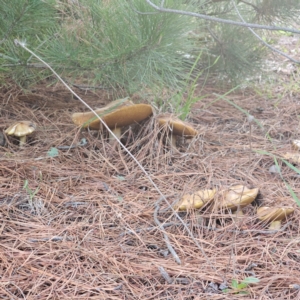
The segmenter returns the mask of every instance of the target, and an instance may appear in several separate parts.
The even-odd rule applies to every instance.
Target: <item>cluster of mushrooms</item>
[[[187,211],[191,209],[198,209],[208,204],[212,204],[213,209],[230,211],[240,216],[243,215],[242,208],[243,208],[254,201],[258,195],[259,189],[257,188],[250,189],[242,185],[237,185],[219,192],[216,200],[215,197],[217,193],[216,189],[211,190],[211,189],[200,190],[194,193],[184,195],[174,207],[179,211]],[[258,219],[264,222],[270,223],[269,229],[276,230],[280,229],[281,223],[286,217],[294,212],[294,208],[290,207],[259,207],[257,210],[257,215]]]
[[[241,216],[243,213],[241,209],[254,201],[258,194],[258,188],[250,189],[242,185],[236,185],[227,190],[218,193],[218,199],[215,201],[216,190],[207,189],[184,195],[175,208],[180,211],[186,211],[190,209],[198,209],[209,203],[214,203],[214,207],[218,209],[228,210],[236,213]],[[126,126],[143,121],[153,114],[152,106],[147,104],[135,104],[127,98],[113,101],[104,107],[96,110],[95,111],[119,140],[121,136],[121,127]],[[178,135],[187,138],[192,138],[198,135],[198,131],[188,124],[171,115],[161,115],[156,118],[159,126],[167,128],[170,133],[170,142],[171,146],[176,148],[176,139]],[[295,210],[291,207],[283,207],[279,208],[273,207],[259,207],[257,210],[257,216],[262,221],[271,223],[269,229],[279,229],[283,220]],[[20,147],[23,147],[26,142],[26,137],[35,131],[36,127],[36,123],[29,121],[21,121],[12,125],[4,131],[6,134],[15,136],[20,138]],[[99,119],[91,111],[82,113],[73,113],[72,118],[75,125],[95,130],[103,130],[103,125]],[[110,134],[109,139],[111,145],[115,142],[114,137]]]
[[[115,100],[106,106],[95,111],[101,118],[119,140],[121,136],[121,129],[123,126],[127,126],[131,124],[140,122],[150,117],[153,113],[153,109],[151,105],[145,104],[135,104],[127,98]],[[198,131],[189,124],[180,120],[172,115],[161,115],[156,118],[160,127],[166,126],[169,130],[170,134],[170,140],[172,147],[176,147],[176,139],[178,135],[186,138],[192,138],[198,135]],[[97,130],[102,130],[103,126],[99,119],[95,116],[93,112],[87,112],[83,113],[75,113],[72,115],[72,119],[75,124],[82,127]],[[112,145],[114,142],[114,138],[110,134],[109,139]]]
[[[120,139],[121,135],[121,128],[132,124],[141,122],[149,117],[153,114],[153,109],[151,105],[145,104],[135,104],[128,98],[124,98],[113,101],[104,107],[96,110],[95,111],[101,118],[117,138]],[[157,117],[157,120],[160,127],[166,126],[170,133],[170,142],[172,147],[176,147],[176,139],[178,135],[186,138],[192,138],[198,135],[198,131],[191,125],[171,115],[164,114]],[[24,146],[26,142],[26,137],[35,131],[36,127],[36,123],[29,121],[20,121],[15,123],[5,130],[5,134],[20,137],[20,147]],[[74,113],[71,117],[75,125],[94,130],[103,130],[103,125],[99,119],[95,116],[93,112],[89,111],[90,112],[78,113]],[[109,134],[109,138],[110,144],[114,144],[114,139],[113,135]]]

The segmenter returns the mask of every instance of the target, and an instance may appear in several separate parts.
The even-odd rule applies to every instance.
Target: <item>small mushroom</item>
[[[292,162],[292,163],[299,164],[300,162],[300,153],[298,152],[290,153],[292,152],[288,152],[284,154],[283,157],[285,159]]]
[[[176,206],[175,208],[180,211],[185,211],[191,209],[197,209],[203,207],[206,203],[210,202],[214,198],[216,191],[215,189],[211,190],[212,189],[203,189],[205,190],[200,190],[194,193],[190,194],[186,194],[182,197],[180,201]]]
[[[24,146],[26,142],[27,135],[28,135],[34,132],[36,128],[36,124],[34,122],[28,121],[20,121],[16,123],[15,123],[5,130],[5,133],[8,135],[17,136],[15,137],[20,137],[20,144],[19,142],[20,147]]]
[[[292,143],[292,148],[295,150],[300,150],[300,140],[293,140]]]
[[[119,99],[112,102],[103,108],[97,109],[95,111],[112,131],[120,140],[121,134],[121,127],[129,125],[136,122],[140,122],[148,117],[154,113],[151,106],[147,104],[135,104],[127,98],[123,99]],[[75,113],[72,115],[72,119],[75,124],[84,128],[88,128],[96,130],[99,130],[103,128],[103,125],[99,119],[91,112],[86,112],[84,113]],[[114,141],[113,135],[109,134],[110,143],[112,144]]]
[[[245,186],[241,185],[235,185],[237,186],[232,186],[230,189],[225,191],[223,195],[223,197],[218,205],[219,208],[228,209],[229,209],[234,212],[235,211],[239,208],[241,209],[254,201],[258,194],[259,190],[258,188],[250,189]],[[241,210],[237,213],[240,215],[243,215],[243,212]]]
[[[280,208],[274,207],[260,207],[257,209],[257,213],[258,217],[261,221],[270,222],[270,224],[269,229],[274,230],[279,230],[281,226],[281,223],[286,217],[294,212],[294,208],[290,207],[284,207]]]
[[[157,120],[160,126],[160,127],[167,126],[170,131],[171,135],[171,146],[176,148],[176,140],[177,136],[182,136],[188,138],[192,138],[199,134],[197,130],[193,128],[193,126],[185,122],[184,122],[177,118],[171,115],[162,115],[158,117],[157,116]]]

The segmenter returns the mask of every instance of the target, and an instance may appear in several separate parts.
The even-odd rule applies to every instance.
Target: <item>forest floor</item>
[[[105,134],[95,131],[81,130],[72,123],[71,114],[78,111],[86,111],[85,107],[60,85],[50,86],[40,85],[26,92],[11,84],[0,89],[0,127],[2,131],[17,120],[31,120],[37,124],[37,129],[24,148],[20,148],[16,139],[7,136],[5,147],[0,147],[0,261],[0,299],[237,299],[242,296],[246,299],[300,299],[300,211],[295,198],[300,195],[300,179],[295,162],[293,168],[282,159],[287,152],[293,152],[291,142],[299,138],[300,94],[300,75],[293,63],[281,61],[273,65],[267,82],[237,90],[220,99],[228,91],[209,84],[198,92],[207,96],[200,102],[195,104],[188,119],[199,130],[199,136],[192,141],[178,140],[178,151],[171,150],[165,142],[165,138],[153,117],[138,126],[124,128],[122,140],[143,166],[170,203],[180,199],[182,195],[202,189],[215,188],[219,191],[238,184],[259,189],[259,195],[254,202],[243,209],[244,215],[239,217],[224,211],[212,211],[209,205],[200,210],[176,213],[164,209],[168,206],[139,167],[120,147],[110,145]],[[284,221],[280,230],[269,230],[267,224],[258,220],[256,210],[258,206],[293,207],[295,212]],[[99,90],[95,92],[74,89],[91,107],[101,107],[112,100],[107,93]],[[165,231],[181,263],[176,262],[169,250],[162,231],[157,225],[154,213],[158,207],[158,221],[166,224]],[[232,280],[241,281],[248,277],[258,278],[259,282],[247,285],[243,290],[233,289]],[[288,40],[292,45],[290,54],[299,59],[300,51],[296,56],[292,49],[300,49],[298,40],[283,39],[281,46]],[[63,150],[58,148],[72,145],[77,147]],[[249,121],[248,112],[258,123]],[[189,230],[184,227],[178,215]],[[79,146],[83,138],[86,142]]]

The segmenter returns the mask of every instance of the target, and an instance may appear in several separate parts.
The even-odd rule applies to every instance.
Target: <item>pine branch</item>
[[[300,34],[300,31],[292,28],[282,27],[272,26],[262,25],[250,23],[237,22],[237,21],[223,19],[209,16],[197,13],[180,10],[164,8],[163,6],[158,6],[153,3],[149,0],[145,0],[149,5],[158,11],[162,12],[171,13],[190,16],[199,18],[210,21],[239,26],[244,27],[262,29],[273,31],[284,31],[293,33],[298,34]]]
[[[300,61],[296,60],[291,57],[287,55],[283,52],[273,47],[266,42],[257,34],[256,33],[252,28],[248,27],[248,28],[252,33],[255,36],[267,47],[273,51],[276,52],[281,55],[294,62],[295,63],[299,64],[300,62]],[[235,0],[231,0],[232,3],[238,15],[243,22],[246,23],[244,19],[240,13],[237,7]]]
[[[253,4],[243,0],[239,0],[239,2],[241,2],[252,7],[254,10],[258,12],[259,10],[257,6],[253,5]]]

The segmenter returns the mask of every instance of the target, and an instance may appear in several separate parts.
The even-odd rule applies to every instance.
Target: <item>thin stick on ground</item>
[[[174,249],[171,244],[168,236],[166,232],[164,227],[158,219],[158,215],[160,207],[160,203],[163,199],[161,196],[156,203],[155,205],[154,216],[154,220],[162,232],[164,236],[165,244],[166,242],[167,247],[177,263],[181,265],[181,261],[178,255]]]
[[[158,268],[161,274],[168,284],[172,284],[173,283],[173,279],[172,279],[164,268],[165,267],[159,266]]]

